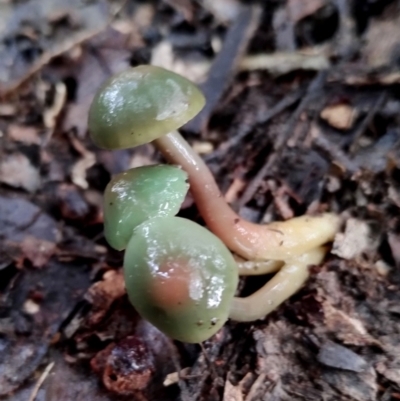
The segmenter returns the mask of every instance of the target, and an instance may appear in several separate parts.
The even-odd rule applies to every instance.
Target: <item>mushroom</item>
[[[188,190],[187,175],[181,168],[165,165],[154,165],[134,168],[116,175],[107,185],[104,196],[104,233],[109,245],[118,250],[123,250],[130,239],[134,228],[148,219],[154,217],[159,217],[173,216],[177,214]]]
[[[89,113],[89,128],[95,144],[108,149],[125,148],[151,142],[161,151],[167,160],[182,167],[184,171],[171,166],[162,166],[133,169],[114,178],[107,188],[105,202],[105,225],[106,237],[115,248],[122,249],[126,246],[124,269],[127,291],[131,302],[144,317],[173,338],[188,342],[202,342],[220,329],[228,317],[241,321],[250,321],[262,318],[298,290],[308,278],[308,265],[321,263],[327,250],[320,246],[332,240],[339,227],[340,220],[338,216],[328,213],[317,216],[305,216],[261,226],[244,220],[233,211],[223,198],[211,173],[206,165],[176,130],[196,115],[204,105],[203,95],[191,82],[172,72],[153,66],[139,66],[118,74],[105,83],[95,97]],[[186,193],[185,171],[188,175],[191,192],[201,214],[211,232],[191,221],[173,216],[179,209],[179,205]],[[234,298],[238,276],[272,273],[278,273],[258,291],[246,298]],[[246,260],[236,263],[228,248]]]
[[[140,314],[162,331],[174,339],[192,343],[202,342],[217,332],[227,321],[238,280],[237,266],[232,255],[220,239],[203,227],[189,220],[178,217],[154,217],[142,223],[133,230],[133,234],[126,248],[124,259],[124,273],[127,291],[130,300]]]
[[[204,105],[204,97],[196,86],[184,77],[159,67],[143,65],[125,71],[114,76],[103,85],[94,98],[89,114],[89,127],[93,141],[100,147],[111,149],[129,148],[152,141],[168,161],[181,166],[188,173],[191,192],[199,210],[209,229],[216,235],[235,253],[249,260],[263,260],[268,259],[283,260],[301,254],[332,240],[338,229],[340,222],[338,215],[327,213],[317,216],[302,216],[282,222],[260,225],[244,220],[233,211],[223,198],[212,174],[204,162],[176,130],[196,115]]]
[[[115,176],[107,186],[104,199],[104,223],[106,240],[116,249],[126,249],[124,260],[124,274],[128,296],[140,314],[169,336],[187,342],[202,342],[218,331],[229,317],[239,321],[249,321],[262,318],[301,287],[308,275],[308,264],[319,263],[325,253],[318,248],[285,263],[279,261],[237,262],[222,241],[209,231],[194,222],[173,216],[178,212],[188,189],[186,173],[178,167],[165,165],[156,165],[133,168]],[[235,298],[234,294],[238,279],[238,273],[242,275],[273,273],[283,266],[279,273],[261,289],[248,298]]]

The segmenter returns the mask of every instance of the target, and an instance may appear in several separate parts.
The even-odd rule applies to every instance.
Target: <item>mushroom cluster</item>
[[[203,95],[195,85],[183,77],[159,67],[143,65],[125,71],[109,79],[100,89],[93,101],[89,114],[89,129],[93,140],[98,146],[108,149],[128,148],[152,142],[171,164],[135,168],[115,176],[106,188],[104,200],[105,235],[110,245],[119,250],[125,249],[124,270],[127,292],[130,300],[141,315],[171,337],[186,342],[201,342],[215,334],[229,318],[239,321],[251,321],[262,318],[296,292],[308,278],[308,266],[318,264],[325,258],[326,248],[321,246],[332,240],[338,229],[340,221],[338,215],[327,213],[317,216],[304,216],[264,225],[258,225],[244,220],[233,211],[222,196],[212,174],[204,162],[176,130],[198,114],[205,102]],[[234,297],[239,275],[267,274],[275,272],[275,276],[251,296],[244,298]],[[207,228],[176,215],[189,188]],[[231,252],[245,260],[238,263],[233,257]]]

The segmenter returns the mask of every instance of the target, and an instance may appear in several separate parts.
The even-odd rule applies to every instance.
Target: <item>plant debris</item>
[[[143,400],[188,401],[334,400],[383,401],[400,398],[400,270],[400,68],[400,7],[397,1],[321,0],[247,3],[235,0],[190,2],[186,0],[116,1],[5,0],[0,2],[0,257],[0,397],[6,401],[47,400]],[[147,62],[177,71],[199,83],[209,101],[202,115],[188,124],[183,133],[212,169],[225,197],[242,216],[259,223],[326,211],[341,213],[344,224],[324,265],[311,267],[311,277],[302,290],[263,320],[248,324],[229,322],[211,339],[200,346],[172,342],[138,315],[127,299],[121,268],[123,255],[108,246],[103,235],[102,194],[112,175],[132,167],[163,162],[150,146],[112,152],[96,148],[87,136],[87,111],[96,90],[113,73]],[[263,284],[263,277],[242,279],[238,291],[244,295]],[[202,223],[189,194],[179,214]]]

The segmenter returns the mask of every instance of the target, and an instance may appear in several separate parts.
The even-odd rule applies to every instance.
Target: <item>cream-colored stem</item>
[[[234,321],[248,322],[263,318],[300,289],[309,276],[309,266],[320,264],[324,258],[326,253],[326,249],[322,247],[318,247],[296,258],[287,261],[279,272],[260,289],[248,297],[242,298],[235,297],[232,302],[231,309],[229,317]]]
[[[239,276],[262,275],[278,272],[277,271],[283,266],[284,262],[277,260],[255,261],[250,261],[238,260],[238,258],[235,258],[238,268],[238,272]]]
[[[178,132],[173,132],[153,141],[156,146],[170,162],[181,165],[188,174],[191,192],[201,214],[210,230],[215,234],[235,253],[249,260],[263,260],[267,259],[282,260],[298,255],[332,240],[339,227],[339,217],[330,213],[314,217],[306,216],[296,218],[283,222],[276,222],[265,225],[259,225],[244,220],[234,212],[224,199],[208,167]]]

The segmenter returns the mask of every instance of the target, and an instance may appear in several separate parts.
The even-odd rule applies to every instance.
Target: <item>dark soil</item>
[[[204,400],[242,401],[327,400],[388,401],[400,398],[400,1],[391,0],[267,0],[260,2],[166,0],[160,1],[2,0],[0,8],[0,399],[9,401]],[[109,248],[102,234],[102,193],[112,175],[134,166],[163,161],[151,146],[113,152],[97,149],[87,136],[87,111],[95,91],[107,77],[130,66],[151,62],[183,74],[198,83],[207,97],[207,107],[182,132],[208,163],[228,201],[244,218],[261,223],[329,210],[341,214],[345,222],[324,265],[313,268],[307,286],[269,316],[252,324],[227,323],[218,334],[200,346],[171,341],[139,317],[127,300],[121,273],[122,254]],[[179,214],[202,223],[189,195]],[[241,280],[243,294],[265,283],[266,277]]]

